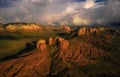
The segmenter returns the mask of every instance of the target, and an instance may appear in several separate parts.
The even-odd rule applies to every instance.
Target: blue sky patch
[[[95,2],[97,3],[98,2],[105,2],[110,0],[96,0]]]
[[[82,2],[87,0],[76,0],[76,2]]]
[[[0,0],[0,8],[4,8],[12,6],[12,1],[8,0]]]

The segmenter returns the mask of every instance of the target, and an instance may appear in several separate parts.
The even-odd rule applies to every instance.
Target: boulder
[[[44,39],[40,39],[37,43],[37,49],[41,49],[39,50],[44,51],[46,50],[46,41]]]

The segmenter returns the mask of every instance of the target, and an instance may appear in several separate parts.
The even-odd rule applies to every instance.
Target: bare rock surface
[[[65,50],[68,49],[69,45],[69,41],[64,39],[65,38],[59,37],[57,37],[55,38],[57,47],[61,49],[61,50]]]
[[[69,26],[65,26],[64,28],[67,33],[70,33],[71,32],[71,28]]]
[[[51,45],[55,44],[55,39],[51,37],[49,39],[49,45]]]
[[[38,39],[37,46],[36,45],[37,49],[40,49],[42,51],[46,50],[46,41],[44,39],[40,39],[39,41]]]
[[[91,28],[83,27],[78,30],[78,35],[84,35],[92,33],[99,33],[106,30],[107,29],[103,27],[95,28],[97,27],[93,28]]]
[[[38,40],[37,45],[36,43],[36,47],[37,49],[33,53],[26,56],[22,56],[6,61],[4,61],[0,62],[0,77],[46,77],[50,75],[56,75],[62,72],[66,69],[71,69],[75,66],[82,67],[80,66],[84,66],[88,64],[95,64],[97,60],[98,59],[106,55],[105,54],[101,49],[95,47],[88,43],[84,41],[81,41],[79,38],[68,41],[61,37],[56,37],[55,39],[51,38],[50,38],[48,46],[46,44],[46,40],[42,39]],[[52,50],[50,51],[49,51],[47,47],[51,45],[54,44],[53,46],[54,46]],[[50,54],[51,51],[53,53],[55,54]],[[51,58],[50,55],[53,55]],[[54,43],[52,42],[54,39]]]
[[[3,62],[0,62],[0,77],[45,77],[49,74],[51,61],[50,60],[48,51],[37,51],[27,56],[18,58]]]

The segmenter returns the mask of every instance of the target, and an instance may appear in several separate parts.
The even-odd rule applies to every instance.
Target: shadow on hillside
[[[89,75],[91,76],[88,75],[87,77],[120,77],[120,75],[118,74],[111,74],[113,75],[109,74],[100,74],[95,76]],[[62,75],[50,75],[46,77],[74,77],[72,76],[71,76],[67,74],[68,75],[63,76],[65,75],[60,76]]]
[[[0,35],[0,40],[15,40],[19,39],[19,38],[9,35],[5,36],[7,35]]]
[[[3,57],[5,58],[0,59],[0,62],[10,60],[15,58],[19,58],[20,56],[21,55],[22,55],[31,51],[35,49],[36,47],[36,41],[31,42],[33,43],[26,43],[25,48],[21,50],[17,53],[9,56]]]
[[[71,39],[72,39],[78,36],[78,33],[77,33],[80,27],[72,27],[71,29],[73,30],[69,33],[65,32],[58,32],[57,35],[63,38],[68,40]]]
[[[120,75],[118,74],[99,74],[101,75],[97,75],[97,77],[120,77]]]
[[[31,51],[36,48],[36,41],[33,41],[31,45],[31,43],[26,43],[26,47],[22,50],[17,53],[17,55],[21,55],[30,51]]]
[[[72,31],[72,32],[68,34],[66,33],[57,33],[57,35],[68,40],[74,38],[78,36],[76,32],[74,31]]]
[[[61,33],[57,33],[58,36],[65,38],[65,37],[67,34],[62,32]]]

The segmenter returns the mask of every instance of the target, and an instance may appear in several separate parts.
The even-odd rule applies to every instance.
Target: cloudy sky
[[[82,25],[99,24],[117,23],[120,23],[120,0],[0,0],[0,22],[2,23],[19,22],[29,22],[33,23],[50,24],[63,24],[78,25]]]

